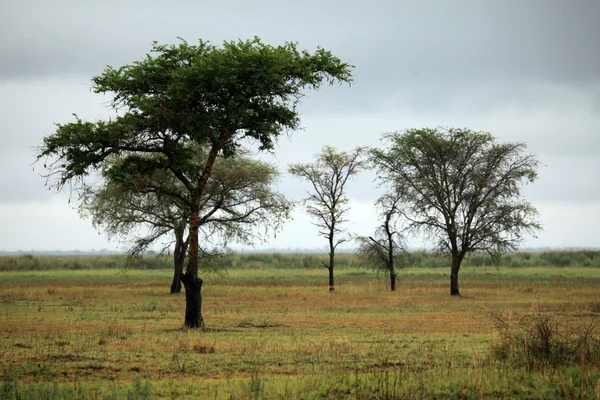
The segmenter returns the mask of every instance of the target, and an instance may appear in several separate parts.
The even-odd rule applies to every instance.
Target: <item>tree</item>
[[[414,129],[384,134],[383,138],[389,143],[386,149],[373,149],[370,153],[370,159],[378,169],[380,180],[398,185],[402,193],[401,200],[404,205],[402,215],[409,220],[409,228],[424,233],[437,240],[438,248],[451,254],[450,295],[459,295],[458,275],[461,264],[467,254],[473,252],[486,252],[493,255],[516,249],[526,234],[532,234],[542,228],[537,221],[537,210],[521,196],[521,186],[536,179],[536,172],[539,162],[533,154],[528,154],[525,143],[499,143],[488,133],[472,131],[468,129]]]
[[[248,41],[224,42],[221,48],[200,40],[196,46],[183,41],[177,45],[154,45],[150,54],[142,60],[119,68],[107,67],[101,75],[91,78],[94,93],[112,93],[111,106],[118,112],[117,116],[106,121],[86,122],[76,116],[74,122],[58,125],[55,133],[45,137],[37,155],[38,159],[46,158],[47,184],[60,190],[67,184],[77,185],[87,176],[100,168],[112,157],[122,157],[124,162],[112,168],[125,169],[131,174],[158,169],[168,171],[184,185],[187,192],[184,199],[178,191],[156,189],[162,194],[190,203],[189,229],[190,237],[186,272],[180,276],[186,292],[185,327],[195,328],[203,326],[201,289],[202,281],[198,276],[199,229],[201,200],[218,154],[228,157],[235,154],[244,138],[255,140],[261,150],[270,150],[283,130],[294,130],[299,126],[298,104],[303,95],[302,88],[317,89],[325,82],[351,82],[351,67],[320,47],[313,53],[298,50],[294,42],[275,47],[264,44],[257,38]],[[199,169],[195,163],[194,153],[200,149],[208,149],[206,163]],[[157,157],[145,157],[150,153]]]
[[[367,266],[377,270],[389,272],[391,292],[396,290],[396,260],[403,261],[400,254],[406,252],[404,244],[404,239],[401,232],[396,227],[398,218],[400,214],[400,208],[401,192],[397,189],[385,194],[377,201],[376,206],[381,211],[382,223],[377,229],[375,237],[357,237],[358,245],[357,253],[362,262]],[[402,263],[399,267],[403,267]]]
[[[103,182],[98,189],[87,186],[83,192],[80,213],[86,217],[90,217],[97,228],[103,230],[110,236],[135,237],[134,245],[130,250],[130,255],[140,254],[158,240],[174,236],[174,240],[169,240],[162,251],[174,244],[174,272],[170,293],[179,293],[181,289],[181,280],[190,237],[187,228],[190,206],[174,197],[160,195],[167,189],[179,191],[183,198],[186,194],[186,189],[169,171],[153,170],[150,176],[141,175],[112,177],[105,172]],[[229,240],[251,245],[255,240],[263,240],[270,231],[275,232],[288,217],[292,204],[270,187],[280,177],[276,167],[268,163],[252,159],[243,154],[232,158],[218,157],[201,199],[199,228],[206,243],[215,242],[210,239],[216,235],[221,245],[226,246]],[[198,166],[205,163],[205,154],[198,154]],[[203,248],[205,267],[211,253]],[[156,192],[157,186],[162,186],[162,190]]]
[[[311,183],[312,189],[304,200],[307,205],[306,212],[316,220],[315,224],[319,229],[319,234],[328,240],[329,248],[329,265],[323,264],[329,270],[329,285],[330,291],[334,291],[334,257],[337,246],[351,239],[346,236],[340,236],[345,232],[340,228],[345,221],[345,216],[349,209],[345,186],[349,178],[355,175],[363,168],[364,164],[362,157],[365,149],[359,148],[349,152],[339,151],[330,146],[325,146],[317,157],[316,162],[311,164],[292,164],[288,167],[290,173]]]

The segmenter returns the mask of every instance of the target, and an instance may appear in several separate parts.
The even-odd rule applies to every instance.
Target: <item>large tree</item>
[[[345,189],[347,181],[361,170],[365,163],[363,159],[364,149],[360,148],[347,152],[340,151],[330,146],[324,146],[314,163],[298,163],[289,165],[289,173],[309,182],[311,189],[304,201],[307,205],[306,212],[316,220],[315,224],[319,229],[319,234],[328,240],[329,248],[329,263],[325,266],[329,272],[329,290],[334,292],[334,260],[336,248],[341,244],[350,240],[342,228],[346,215],[349,210],[349,201]]]
[[[294,42],[275,47],[264,44],[256,37],[252,40],[224,42],[220,48],[201,40],[195,46],[183,41],[177,45],[154,45],[151,54],[142,60],[119,68],[107,67],[101,75],[92,78],[93,92],[113,94],[109,104],[117,111],[117,116],[111,119],[91,122],[76,117],[74,122],[58,124],[56,132],[45,137],[36,157],[46,160],[48,184],[60,189],[69,184],[77,184],[115,155],[124,159],[117,168],[139,171],[158,169],[168,171],[185,186],[191,207],[189,223],[190,239],[186,272],[180,276],[186,291],[185,326],[192,328],[203,326],[201,289],[202,281],[198,276],[199,229],[201,200],[218,154],[228,157],[235,154],[243,138],[255,139],[261,150],[271,150],[283,130],[295,130],[299,125],[298,104],[303,94],[303,88],[316,89],[324,82],[350,82],[352,66],[342,62],[326,50],[319,48],[313,53],[298,50]],[[206,163],[198,169],[195,154],[198,148],[208,149]],[[182,197],[178,191],[165,190],[162,194],[176,198]],[[150,153],[157,157],[146,157]]]
[[[403,255],[406,251],[403,234],[399,228],[399,218],[401,215],[401,192],[396,188],[393,189],[381,196],[375,204],[380,213],[381,223],[378,227],[375,233],[375,237],[371,236],[368,237],[360,236],[357,239],[358,244],[357,253],[364,265],[380,271],[384,271],[388,273],[390,278],[390,287],[391,291],[396,291],[396,280],[397,274],[396,267],[403,267]]]
[[[521,187],[537,178],[536,170],[539,163],[535,155],[528,153],[525,143],[498,143],[490,133],[472,131],[468,129],[438,129],[414,129],[384,134],[387,146],[382,149],[373,149],[370,153],[370,158],[378,170],[380,179],[401,188],[403,208],[402,214],[409,222],[409,227],[415,231],[424,233],[435,239],[440,250],[449,252],[451,256],[450,295],[459,295],[458,275],[462,261],[469,252],[486,252],[494,255],[516,249],[526,235],[536,233],[541,227],[537,220],[537,210],[521,196]]]
[[[130,175],[121,172],[116,176],[107,172],[113,170],[108,165],[100,185],[84,187],[79,212],[85,217],[90,217],[96,227],[111,237],[119,237],[124,240],[133,238],[133,246],[130,250],[131,255],[141,254],[151,245],[161,240],[166,251],[173,243],[174,272],[170,293],[178,293],[182,290],[180,277],[184,270],[184,262],[189,244],[190,236],[187,228],[191,206],[186,189],[168,170],[151,170],[149,175],[138,173]],[[205,244],[203,259],[205,264],[211,259],[207,243],[224,248],[230,240],[246,244],[266,239],[270,232],[274,233],[289,216],[291,204],[272,187],[280,175],[276,167],[268,163],[252,159],[244,154],[230,158],[217,157],[201,199],[199,229]],[[166,196],[162,194],[165,190],[180,191],[180,197]],[[199,153],[197,163],[202,166],[205,162],[205,154]],[[120,158],[114,162],[124,162]]]

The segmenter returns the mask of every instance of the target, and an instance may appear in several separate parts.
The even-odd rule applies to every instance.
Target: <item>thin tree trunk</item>
[[[183,274],[187,249],[187,242],[184,242],[179,246],[176,245],[174,253],[174,274],[170,294],[177,294],[181,292],[181,286],[182,288],[181,279],[181,275]]]
[[[170,290],[170,294],[179,294],[181,291],[181,281],[180,277],[183,273],[184,262],[180,263],[179,262],[178,257],[174,253],[174,274]]]
[[[187,221],[183,220],[181,224],[175,227],[175,235],[176,239],[174,251],[173,255],[174,259],[174,274],[172,283],[170,291],[171,294],[177,294],[181,292],[181,280],[180,278],[183,273],[184,266],[187,249],[187,242],[183,238],[185,227]]]
[[[332,292],[335,290],[334,285],[334,260],[335,248],[333,244],[333,234],[331,234],[330,237],[329,242],[330,246],[329,259],[329,268],[328,266],[329,274],[329,291]]]
[[[396,291],[396,275],[394,267],[394,256],[393,252],[394,248],[392,233],[390,229],[390,225],[391,213],[387,213],[386,215],[385,228],[388,240],[388,245],[387,249],[388,253],[387,255],[388,259],[388,269],[390,273],[390,283],[391,291]]]
[[[452,262],[450,279],[451,287],[451,296],[460,296],[458,280],[458,276],[460,267],[462,261],[462,257],[459,255],[452,255]]]

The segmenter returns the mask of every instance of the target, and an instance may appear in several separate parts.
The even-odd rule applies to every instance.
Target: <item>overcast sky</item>
[[[174,44],[179,36],[191,42],[201,38],[219,44],[224,40],[248,39],[256,35],[271,45],[296,40],[302,48],[313,49],[320,45],[356,67],[352,87],[338,85],[307,94],[301,107],[303,130],[281,140],[274,156],[261,156],[285,169],[289,162],[308,162],[326,144],[347,150],[359,145],[377,146],[382,132],[436,126],[466,127],[489,132],[502,141],[524,141],[542,162],[538,181],[526,188],[525,195],[539,209],[544,231],[524,244],[528,247],[600,247],[600,45],[600,0],[458,0],[420,1],[406,0],[366,1],[341,0],[267,1],[160,1],[2,0],[0,12],[0,250],[115,249],[122,245],[94,230],[90,221],[81,219],[65,193],[56,194],[46,191],[39,164],[34,172],[35,147],[54,130],[54,123],[71,122],[73,113],[90,120],[107,116],[106,99],[90,92],[90,77],[101,73],[106,65],[120,66],[145,56],[154,40]],[[357,234],[370,234],[376,224],[372,206],[378,195],[368,173],[350,184],[352,212],[348,229]],[[323,248],[326,244],[299,207],[292,220],[278,236],[257,248]],[[300,199],[307,187],[285,174],[278,187],[291,199]],[[429,247],[415,238],[411,243],[415,247]]]

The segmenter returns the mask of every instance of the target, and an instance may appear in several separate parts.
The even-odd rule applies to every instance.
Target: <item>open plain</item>
[[[238,265],[223,271],[204,275],[203,309],[206,326],[202,331],[183,329],[184,294],[169,295],[171,269],[142,270],[133,268],[22,270],[0,271],[0,399],[54,398],[411,398],[600,398],[600,380],[597,318],[600,313],[600,269],[591,267],[463,267],[460,277],[462,298],[449,296],[449,268],[406,267],[400,271],[397,292],[390,292],[386,275],[344,264],[336,272],[336,291],[329,294],[325,268],[280,268]],[[550,331],[547,346],[536,342],[546,338],[539,331],[545,327]]]

